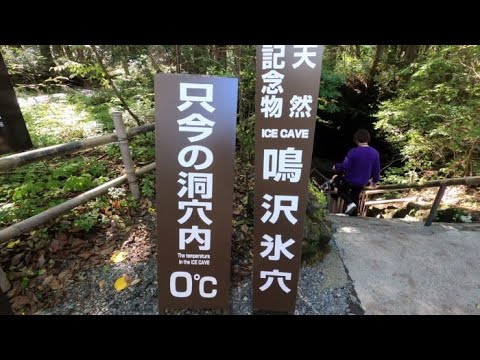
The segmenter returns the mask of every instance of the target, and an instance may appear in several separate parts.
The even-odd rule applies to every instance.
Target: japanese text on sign
[[[298,278],[306,203],[306,192],[309,175],[313,142],[323,46],[317,45],[262,45],[257,47],[257,91],[256,154],[255,227],[254,266],[254,310],[293,311]]]
[[[227,272],[230,253],[233,180],[233,168],[237,83],[237,79],[181,74],[158,74],[155,80],[156,108],[156,123],[157,201],[159,304],[160,310],[169,307],[194,308],[226,308],[228,303],[229,272]]]

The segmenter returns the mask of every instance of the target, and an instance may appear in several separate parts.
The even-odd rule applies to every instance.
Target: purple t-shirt
[[[367,146],[359,146],[350,150],[343,162],[335,165],[335,170],[339,172],[343,171],[345,175],[345,179],[353,185],[358,186],[366,186],[371,178],[373,183],[378,183],[380,176],[380,164],[378,151],[371,147]]]

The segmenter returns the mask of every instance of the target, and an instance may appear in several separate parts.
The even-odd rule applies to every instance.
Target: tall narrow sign
[[[27,129],[11,82],[2,56],[0,52],[0,155],[7,153],[20,151],[29,149],[33,146]]]
[[[156,158],[156,178],[158,243],[157,247],[158,263],[159,309],[162,314],[166,308],[181,308],[228,309],[233,200],[233,178],[238,80],[234,78],[180,74],[159,74],[155,76]]]
[[[319,45],[258,45],[257,49],[256,82],[256,130],[255,161],[254,251],[253,306],[254,311],[273,311],[293,313],[295,306],[307,201],[307,187],[309,179],[322,60],[324,47]]]

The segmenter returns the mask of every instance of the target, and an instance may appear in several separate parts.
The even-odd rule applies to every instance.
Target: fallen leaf
[[[241,213],[243,209],[243,206],[241,205],[237,206],[233,211],[233,213],[236,215],[242,214]]]
[[[140,281],[141,283],[141,279],[137,278],[138,279],[133,280],[130,285],[131,286],[133,286],[139,283]]]
[[[53,278],[49,281],[48,286],[53,290],[57,290],[61,288],[62,288],[62,284],[60,282],[56,277],[51,277]]]
[[[105,249],[100,252],[101,255],[107,255],[105,254],[113,253],[113,250],[115,246],[110,246],[112,247],[109,247]]]
[[[125,251],[115,251],[111,257],[111,261],[115,263],[118,263],[126,259],[126,257],[128,253]]]
[[[44,286],[48,285],[50,282],[54,277],[54,275],[51,275],[46,278],[45,279],[42,284]]]
[[[75,248],[86,245],[86,242],[84,240],[77,238],[73,239],[73,240],[71,244],[71,247],[72,249]]]
[[[100,280],[98,284],[100,289],[103,289],[105,285],[105,281],[104,280]]]
[[[9,249],[11,249],[16,245],[20,243],[20,240],[15,240],[17,241],[9,242],[6,247]]]
[[[19,296],[15,298],[14,298],[12,302],[12,307],[17,308],[31,303],[30,299],[26,296]]]
[[[248,233],[248,225],[244,224],[242,226],[241,224],[241,229],[243,233]]]
[[[115,289],[119,292],[123,290],[129,286],[128,277],[125,275],[123,275],[116,280],[114,284]]]
[[[69,275],[68,277],[72,277],[71,276],[70,269],[69,271],[68,269],[63,271],[58,275],[58,279],[61,280]]]
[[[50,243],[49,250],[52,252],[56,252],[60,250],[63,246],[62,242],[56,239],[55,239]]]
[[[60,241],[61,242],[65,242],[67,239],[68,238],[66,234],[64,233],[57,233],[56,235],[56,239]]]
[[[22,253],[20,253],[12,257],[11,261],[11,265],[14,266],[18,265],[24,256],[26,254]]]
[[[80,257],[84,259],[87,259],[93,255],[93,252],[86,251],[86,252],[79,254],[79,258]]]
[[[38,258],[37,263],[39,268],[43,267],[43,265],[44,265],[46,261],[43,255],[43,254]]]
[[[479,302],[476,306],[477,309],[480,310],[480,304]]]

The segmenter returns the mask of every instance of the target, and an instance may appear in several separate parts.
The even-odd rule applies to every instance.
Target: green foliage
[[[255,136],[255,115],[248,118],[238,121],[236,132],[237,136],[237,141],[238,151],[240,156],[244,161],[248,162],[252,162],[254,158]]]
[[[132,149],[132,156],[136,164],[147,164],[155,161],[155,136],[154,131],[146,134],[137,136],[130,140],[130,145]]]
[[[324,66],[322,70],[322,75],[320,88],[319,95],[318,108],[328,113],[332,113],[337,112],[341,110],[338,104],[338,99],[341,95],[340,91],[340,87],[345,84],[346,76],[343,74],[334,72],[330,67]]]
[[[9,75],[14,79],[22,78],[26,80],[34,81],[37,70],[40,65],[41,57],[37,47],[21,47],[1,46],[0,49],[5,62],[8,67]]]
[[[0,187],[0,226],[4,227],[39,213],[62,202],[76,194],[86,191],[107,181],[109,172],[106,161],[100,161],[83,157],[77,157],[70,160],[53,164],[47,167],[45,163],[35,163],[21,168],[10,174],[1,176]]]
[[[325,193],[321,192],[315,184],[310,180],[308,187],[310,203],[315,207],[316,211],[311,214],[317,219],[322,219],[326,217],[327,211],[327,199]]]
[[[325,219],[327,212],[327,200],[325,194],[320,191],[311,181],[308,186],[309,193],[305,225],[304,230],[304,237],[302,245],[302,261],[311,264],[322,260],[325,255],[330,251],[329,243],[332,235],[331,226]]]
[[[105,77],[103,72],[101,68],[98,63],[82,63],[75,61],[69,60],[65,60],[62,64],[57,66],[53,68],[54,71],[62,73],[66,71],[70,74],[69,77],[72,78],[79,77],[90,80],[98,80],[105,84]]]
[[[390,142],[397,147],[407,163],[407,170],[414,171],[421,177],[432,175],[440,177],[465,176],[479,173],[480,145],[480,78],[477,72],[480,62],[480,46],[443,46],[421,61],[413,63],[404,71],[404,75],[409,75],[410,80],[399,89],[398,96],[382,103],[378,114],[379,120],[375,127],[382,131]],[[438,175],[432,172],[437,169]]]
[[[150,198],[154,196],[155,192],[155,179],[154,175],[150,174],[149,174],[145,176],[140,180],[140,187],[141,193],[142,195]]]
[[[73,222],[73,229],[78,229],[86,232],[90,232],[98,222],[98,218],[99,214],[98,208],[93,211],[82,214],[75,218]]]

